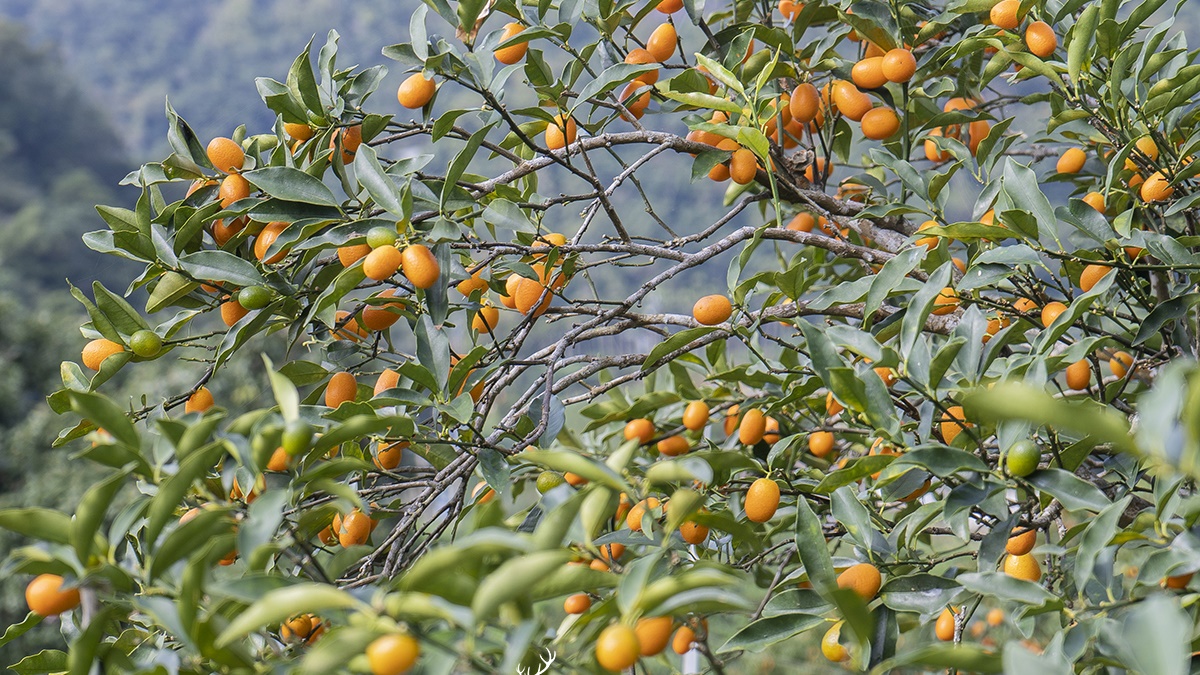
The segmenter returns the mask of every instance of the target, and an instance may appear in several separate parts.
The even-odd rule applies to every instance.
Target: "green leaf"
[[[289,68],[286,80],[287,87],[294,101],[302,104],[308,112],[312,113],[320,119],[324,119],[325,113],[314,73],[311,65],[310,54],[312,42],[311,38],[302,53],[298,55]]]
[[[898,655],[880,663],[871,670],[871,675],[882,675],[899,671],[902,667],[918,665],[937,670],[953,668],[966,672],[987,673],[999,673],[1003,671],[1002,662],[1000,655],[981,646],[969,643],[956,645],[951,643],[934,643]]]
[[[156,541],[164,526],[174,518],[174,514],[194,482],[215,466],[220,457],[225,454],[226,447],[223,442],[218,441],[193,452],[181,461],[177,472],[162,482],[149,507],[147,524],[143,541],[152,544]]]
[[[619,85],[628,82],[645,73],[658,70],[658,64],[638,64],[618,63],[607,68],[603,71],[593,80],[585,85],[579,95],[579,101],[587,101],[598,95],[610,91]]]
[[[67,671],[68,665],[68,653],[58,650],[44,650],[35,654],[25,657],[20,661],[9,666],[10,670],[17,675],[45,675],[51,673],[63,673]]]
[[[642,370],[645,371],[650,369],[666,356],[703,337],[718,329],[714,327],[704,326],[682,330],[655,345],[647,356],[642,365]]]
[[[199,287],[199,283],[191,281],[177,272],[169,271],[164,274],[155,285],[146,302],[145,311],[152,314],[172,305],[177,301]]]
[[[167,571],[175,563],[207,548],[215,537],[233,532],[234,524],[228,508],[204,508],[186,522],[172,530],[155,550],[149,561],[147,574],[150,580],[156,579]]]
[[[1106,547],[1116,534],[1120,519],[1132,498],[1128,496],[1123,499],[1108,506],[1089,522],[1081,537],[1074,565],[1075,586],[1079,589],[1084,589],[1093,575],[1095,563],[1101,551]]]
[[[1192,618],[1181,608],[1177,599],[1168,595],[1157,593],[1132,607],[1122,618],[1121,630],[1129,657],[1128,664],[1134,672],[1161,675],[1184,675],[1189,672],[1190,650],[1188,646],[1192,636]]]
[[[998,572],[975,572],[959,575],[957,580],[964,588],[971,592],[1008,601],[1039,607],[1049,604],[1061,607],[1061,600],[1038,584]]]
[[[1095,32],[1099,19],[1099,4],[1090,4],[1081,13],[1065,39],[1068,55],[1067,61],[1069,79],[1077,89],[1079,85],[1079,78],[1083,65],[1095,36]]]
[[[1065,470],[1056,468],[1039,469],[1025,479],[1040,490],[1049,494],[1058,500],[1067,511],[1086,510],[1100,512],[1112,505],[1110,501],[1098,487]]]
[[[515,460],[527,462],[562,472],[569,472],[577,474],[585,479],[605,485],[613,489],[631,494],[637,494],[621,476],[607,466],[592,459],[568,450],[527,450],[511,457]]]
[[[874,277],[865,300],[864,311],[864,328],[870,328],[873,316],[887,297],[924,258],[927,251],[924,246],[911,248],[888,260]]]
[[[798,554],[813,586],[824,598],[829,599],[833,590],[837,588],[836,574],[820,522],[811,509],[806,498],[801,495],[796,502],[796,524],[795,537]]]
[[[217,281],[239,287],[262,285],[265,281],[254,264],[229,252],[218,250],[203,250],[184,255],[179,258],[180,267],[194,279],[204,281]]]
[[[880,597],[884,605],[896,611],[913,612],[929,615],[941,610],[963,589],[955,580],[929,574],[920,573],[901,577],[890,577],[881,589]]]
[[[69,391],[67,395],[71,403],[72,410],[81,416],[95,423],[98,427],[102,428],[120,442],[133,448],[141,447],[138,433],[124,411],[111,400],[104,396],[97,393]]]
[[[66,545],[70,543],[72,526],[70,517],[60,511],[37,507],[0,510],[0,527],[26,537],[33,539]]]
[[[145,320],[127,301],[107,289],[98,281],[93,281],[93,291],[97,307],[123,335],[131,335],[139,330],[151,328]]]
[[[262,357],[267,370],[276,402],[285,421],[291,421],[299,418],[299,395],[295,385],[290,379],[280,372],[276,371],[271,360],[267,355],[263,353]]]
[[[372,147],[366,144],[362,144],[356,154],[354,161],[355,174],[359,182],[365,189],[375,203],[398,219],[403,221],[406,217],[398,188],[384,171]]]
[[[1024,420],[1090,436],[1100,442],[1110,443],[1120,450],[1136,452],[1129,431],[1128,421],[1124,416],[1094,402],[1070,401],[1056,399],[1043,390],[1013,382],[1002,382],[991,388],[970,393],[963,399],[968,418],[985,421]]]
[[[559,549],[538,551],[509,559],[493,571],[481,582],[472,602],[472,608],[477,623],[481,623],[491,618],[502,604],[522,597],[535,585],[544,578],[567,563],[573,555],[570,551]]]
[[[710,76],[718,82],[731,90],[744,95],[745,90],[740,78],[719,63],[704,55],[697,53],[695,56],[698,65],[703,66],[708,72]]]
[[[1170,321],[1183,317],[1191,308],[1200,302],[1200,293],[1190,293],[1183,295],[1177,296],[1158,304],[1142,321],[1133,341],[1133,345],[1140,345],[1157,333]]]
[[[282,200],[337,208],[339,204],[331,190],[318,179],[298,169],[290,167],[268,167],[246,172],[241,174],[256,187],[271,196]]]
[[[228,645],[263,627],[274,625],[300,613],[318,613],[331,610],[351,610],[369,613],[370,607],[346,592],[326,584],[304,583],[272,591],[243,611],[221,632],[216,641],[217,646]]]
[[[112,475],[90,487],[80,501],[76,509],[71,531],[71,541],[81,561],[87,561],[103,520],[117,492],[123,487],[132,468],[128,468]]]
[[[0,637],[0,648],[15,639],[39,624],[43,618],[33,612],[29,612],[25,619],[19,623],[10,625]]]
[[[825,619],[819,615],[799,613],[788,613],[756,620],[746,625],[736,632],[718,649],[716,653],[726,653],[734,651],[744,651],[759,652],[772,645],[827,623]]]

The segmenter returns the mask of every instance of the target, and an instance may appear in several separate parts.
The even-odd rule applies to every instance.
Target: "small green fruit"
[[[163,339],[151,330],[144,329],[136,332],[131,336],[129,345],[132,352],[136,355],[143,358],[153,358],[159,355],[162,349],[163,343]]]
[[[275,293],[273,290],[264,286],[250,286],[240,290],[237,295],[237,302],[243,307],[249,310],[253,310],[260,309],[267,306],[274,299]]]
[[[286,453],[290,456],[295,457],[307,451],[311,446],[314,433],[313,428],[307,421],[296,419],[288,422],[283,432],[281,445]]]
[[[536,484],[538,492],[544,494],[556,487],[566,483],[565,479],[563,475],[557,472],[548,470],[540,473],[537,479]]]
[[[377,226],[370,229],[366,236],[366,243],[373,249],[387,245],[391,245],[395,243],[399,236],[396,229],[383,226]]]
[[[1023,477],[1027,476],[1036,470],[1041,458],[1041,451],[1034,442],[1028,439],[1023,439],[1013,444],[1009,449],[1006,456],[1006,467],[1009,474],[1018,477]]]

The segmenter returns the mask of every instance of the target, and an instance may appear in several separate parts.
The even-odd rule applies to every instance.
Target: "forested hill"
[[[420,0],[208,0],[204,2],[165,2],[157,0],[82,3],[77,0],[6,0],[0,3],[0,16],[25,25],[36,43],[51,45],[62,53],[69,67],[93,97],[105,107],[135,159],[142,160],[165,152],[164,101],[167,97],[202,137],[230,134],[238,123],[266,126],[273,120],[255,90],[254,77],[267,75],[282,80],[290,63],[314,34],[320,46],[331,28],[341,33],[339,65],[382,63],[381,48],[406,39],[410,14]]]

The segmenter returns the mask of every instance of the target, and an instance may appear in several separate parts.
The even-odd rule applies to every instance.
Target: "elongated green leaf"
[[[398,219],[403,220],[406,216],[400,196],[400,192],[398,188],[384,171],[373,149],[368,145],[364,144],[357,150],[354,162],[355,174],[359,182],[365,189],[375,203]]]
[[[75,517],[72,523],[71,540],[80,560],[88,560],[93,545],[99,532],[99,528],[116,494],[126,483],[126,479],[132,469],[124,469],[91,486],[84,495],[76,509]]]
[[[280,200],[338,208],[338,202],[331,190],[318,179],[298,169],[287,167],[267,167],[243,173],[248,181],[267,194]]]
[[[484,622],[494,615],[501,605],[524,595],[533,587],[552,572],[562,567],[572,556],[571,551],[559,550],[538,551],[510,559],[501,565],[483,580],[474,596],[472,607],[476,622]]]
[[[744,626],[728,639],[716,652],[725,653],[735,651],[744,651],[759,652],[772,645],[828,623],[822,616],[802,613],[790,613],[758,619]]]
[[[254,264],[229,252],[217,250],[205,250],[191,253],[180,257],[179,262],[182,269],[193,278],[198,280],[223,282],[238,287],[260,285],[264,283],[264,279]]]
[[[300,613],[317,613],[334,609],[370,610],[366,605],[346,592],[326,584],[306,583],[272,591],[243,611],[221,632],[216,641],[217,646],[230,644],[256,630],[279,623]]]

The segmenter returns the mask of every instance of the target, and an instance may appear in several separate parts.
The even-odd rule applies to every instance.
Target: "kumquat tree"
[[[128,174],[136,208],[97,207],[107,228],[85,235],[89,247],[145,266],[125,291],[71,288],[91,317],[48,405],[67,419],[56,444],[97,474],[73,513],[33,507],[0,511],[0,526],[27,538],[3,562],[5,575],[28,578],[28,618],[3,631],[0,649],[41,621],[58,621],[64,648],[6,659],[16,673],[724,673],[757,672],[1192,673],[1197,640],[1200,497],[1200,290],[1200,161],[1200,57],[1176,23],[1182,0],[825,0],[794,2],[430,0],[411,16],[410,40],[382,51],[405,76],[394,100],[374,96],[388,69],[337,64],[338,34],[299,55],[284,78],[256,81],[275,128],[203,139],[168,105],[170,156]],[[115,396],[104,383],[153,359],[174,359],[194,384],[166,398]],[[222,378],[251,371],[258,382],[254,405],[235,404]]]

